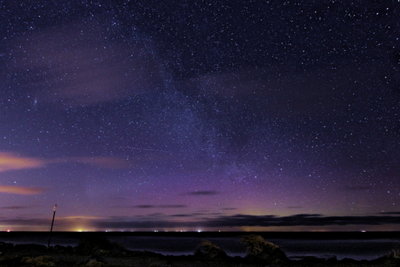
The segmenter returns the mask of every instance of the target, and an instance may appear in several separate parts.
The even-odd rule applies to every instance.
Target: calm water
[[[327,258],[335,256],[339,259],[347,258],[351,258],[359,260],[364,259],[370,260],[387,254],[393,249],[400,248],[400,239],[370,239],[322,240],[296,239],[278,239],[270,239],[268,240],[280,246],[287,255],[292,258],[304,256],[314,256],[323,258]],[[231,256],[245,256],[245,248],[240,242],[240,238],[236,237],[197,237],[131,236],[112,236],[107,238],[131,250],[144,250],[156,252],[168,255],[189,255],[193,253],[197,245],[203,240],[207,239],[217,244],[227,252]],[[9,237],[1,236],[0,241],[14,243],[30,243],[47,244],[47,235],[31,237],[28,242],[24,236]],[[54,236],[52,244],[65,245],[69,245],[73,246],[78,244],[79,238],[70,238],[63,236]]]
[[[280,246],[285,253],[290,257],[313,256],[327,258],[335,256],[339,259],[347,258],[351,258],[359,260],[364,259],[370,260],[388,254],[392,249],[400,247],[400,239],[384,239],[362,240],[302,240],[280,239],[270,239],[268,240]],[[182,237],[178,238],[166,237],[127,237],[125,238],[119,237],[111,240],[119,243],[128,248],[134,250],[148,250],[158,252],[163,254],[178,255],[192,254],[198,244],[205,239],[209,240],[217,244],[231,256],[245,256],[245,248],[240,242],[240,238],[232,237],[220,238],[204,238]]]

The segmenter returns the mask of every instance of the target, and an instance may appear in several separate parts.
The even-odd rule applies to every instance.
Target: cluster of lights
[[[175,229],[174,232],[182,232],[180,233],[187,232],[193,232],[202,233],[203,231],[203,229],[199,228],[197,229],[190,230],[182,229]],[[89,230],[81,228],[77,228],[72,231],[79,232],[87,232],[92,230]],[[119,232],[134,232],[136,231],[130,230],[119,230]],[[152,231],[156,233],[157,233],[161,231],[159,229],[153,229]],[[108,229],[104,230],[102,231],[104,232],[113,232],[112,230]],[[165,229],[163,231],[162,229],[161,232],[169,232],[169,230]],[[8,232],[11,232],[11,230],[9,229],[5,230]],[[218,232],[221,232],[221,230],[218,230]]]

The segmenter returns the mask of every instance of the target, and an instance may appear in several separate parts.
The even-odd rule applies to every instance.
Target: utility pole
[[[51,225],[49,236],[48,243],[48,247],[50,247],[52,233],[54,224],[55,217],[57,206],[57,204],[55,204],[53,208],[53,213]]]

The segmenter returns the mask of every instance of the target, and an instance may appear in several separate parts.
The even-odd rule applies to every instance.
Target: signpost
[[[53,208],[53,213],[51,225],[49,237],[48,243],[48,247],[50,247],[51,239],[51,237],[53,229],[55,217],[57,206],[57,204],[55,204]]]

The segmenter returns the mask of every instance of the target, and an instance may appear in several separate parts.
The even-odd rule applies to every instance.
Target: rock
[[[37,257],[25,257],[22,259],[22,263],[31,266],[49,267],[56,266],[52,257],[48,256],[39,256]]]
[[[400,249],[394,249],[390,252],[389,257],[390,257],[394,259],[400,259]]]
[[[225,258],[227,257],[227,254],[217,245],[207,240],[205,240],[201,242],[196,249],[195,254],[195,256],[208,259]]]
[[[275,263],[279,263],[286,262],[288,259],[283,251],[276,245],[272,243],[265,240],[262,236],[256,235],[250,235],[242,238],[242,243],[246,244],[247,250],[247,258],[249,259],[261,261],[274,264]]]
[[[106,265],[102,262],[95,259],[90,259],[84,266],[97,267],[101,267]]]

